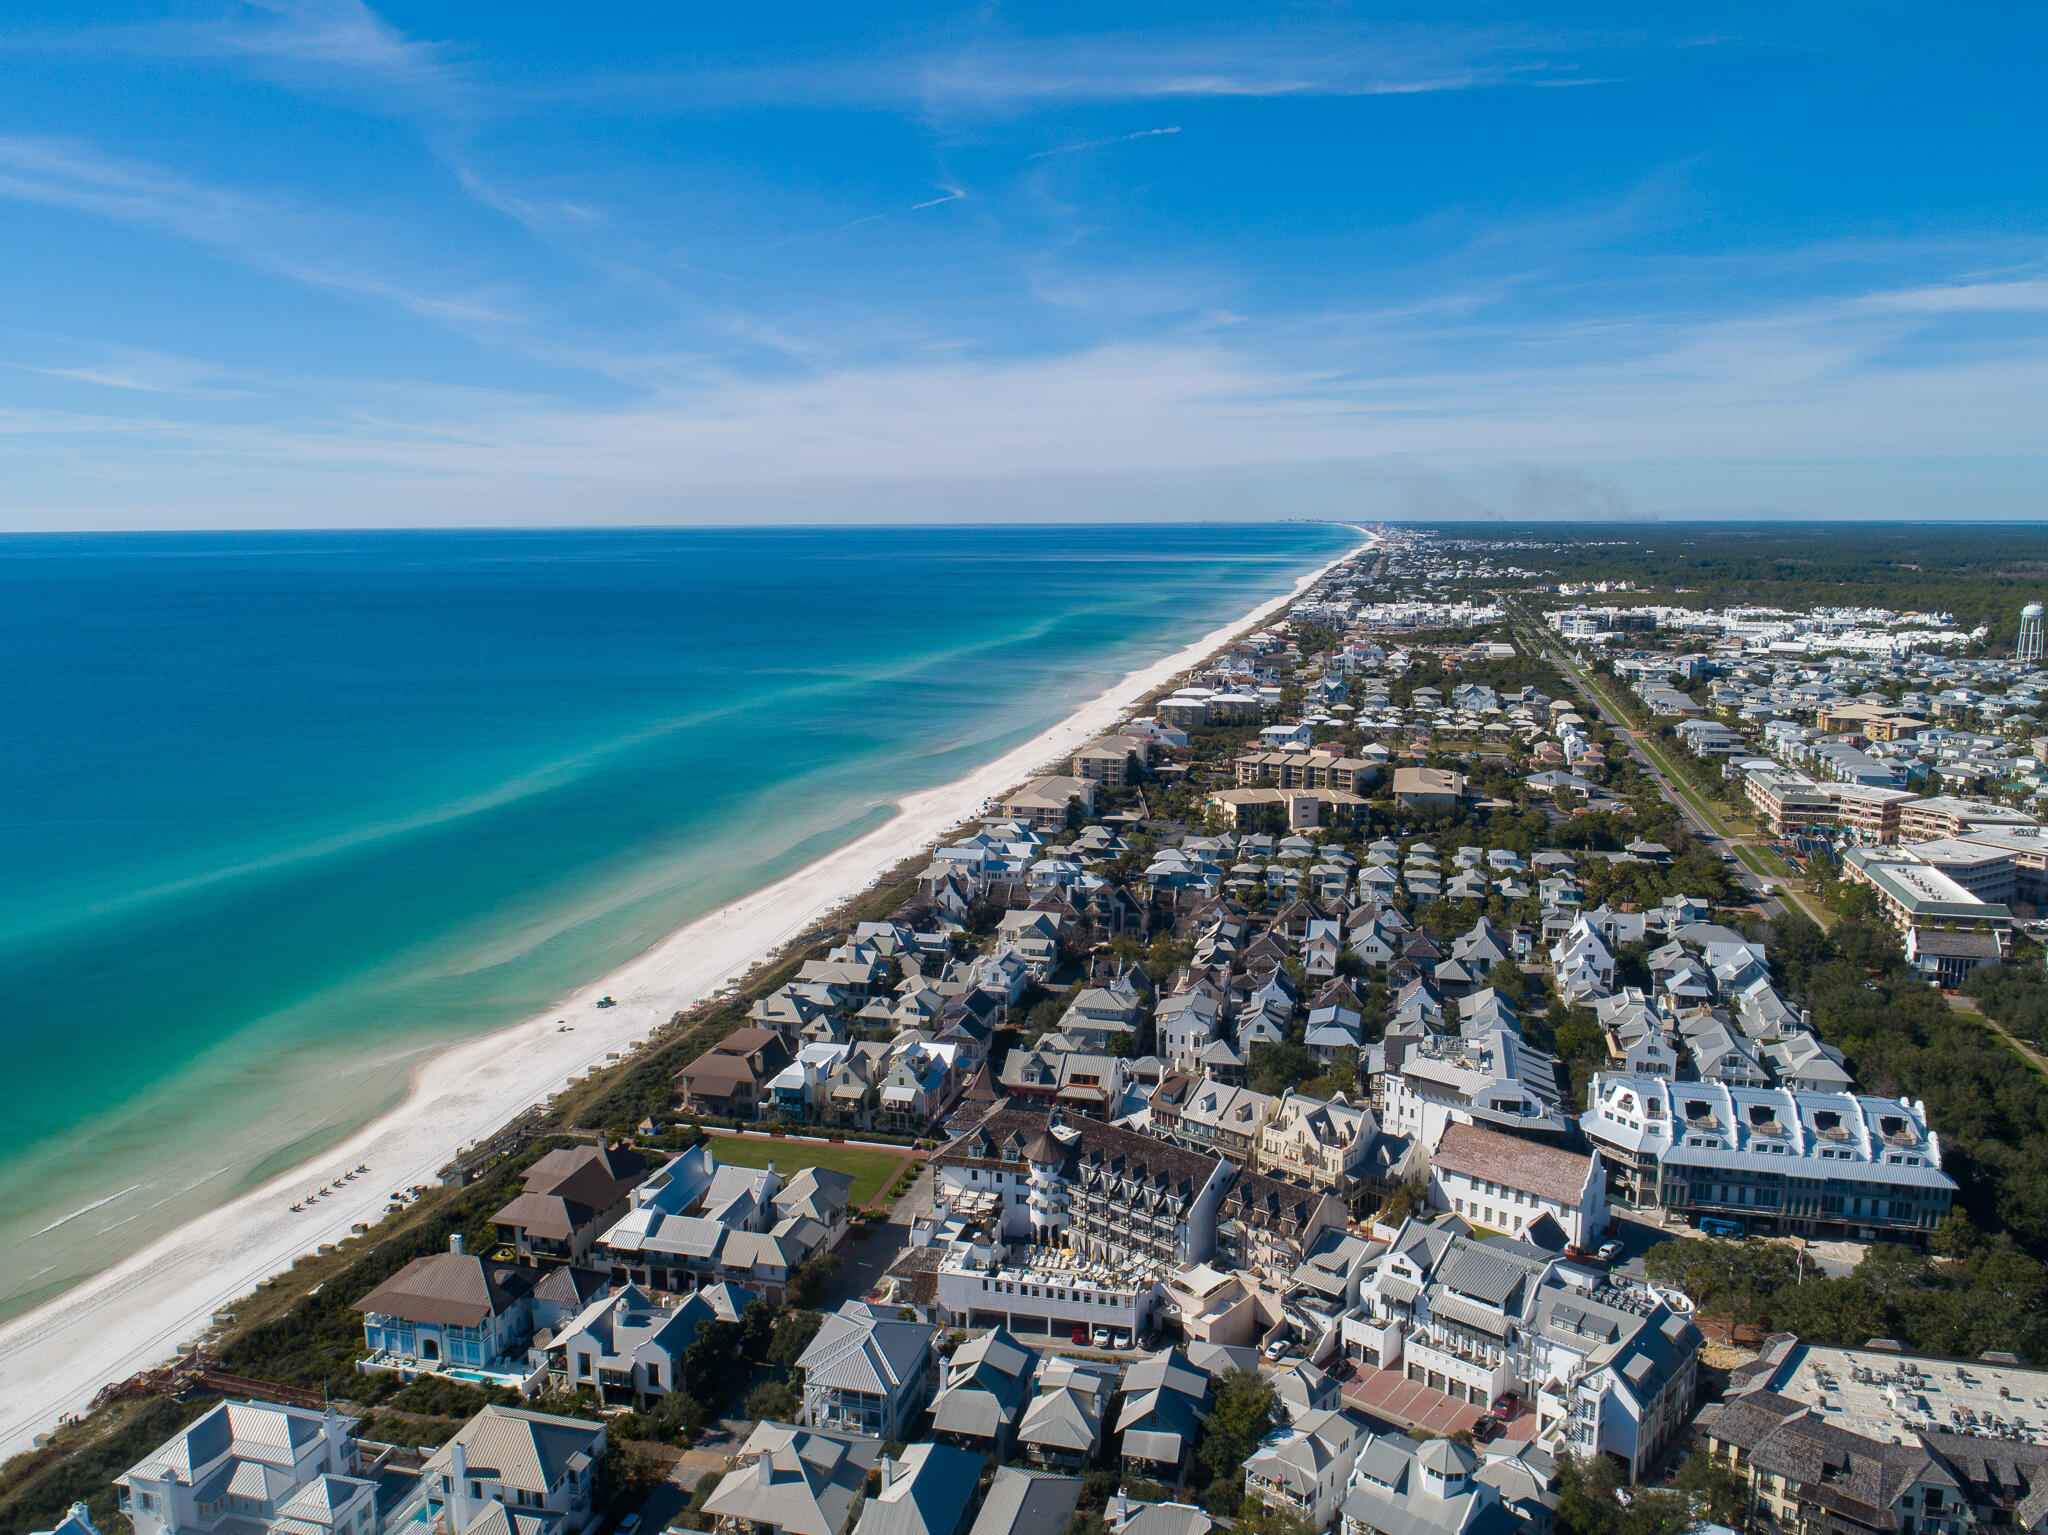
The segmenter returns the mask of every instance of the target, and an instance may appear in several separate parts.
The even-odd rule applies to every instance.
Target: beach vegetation
[[[108,1535],[124,1527],[111,1480],[221,1400],[217,1395],[200,1395],[187,1399],[159,1396],[118,1403],[105,1412],[60,1428],[48,1446],[16,1455],[0,1467],[0,1535],[26,1535],[33,1530],[55,1528],[72,1502],[85,1502],[96,1527]]]

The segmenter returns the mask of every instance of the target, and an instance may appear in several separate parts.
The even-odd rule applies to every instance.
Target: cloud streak
[[[1032,154],[1027,158],[1035,160],[1088,151],[1153,137],[1176,135],[1182,131],[1178,124],[1162,127],[1142,130],[1039,151]]]
[[[159,411],[140,426],[47,413],[0,422],[0,433],[22,443],[40,434],[178,441],[173,491],[228,497],[327,475],[378,489],[373,503],[399,521],[541,517],[540,504],[591,506],[595,518],[673,520],[751,505],[756,516],[833,503],[867,508],[937,495],[1007,499],[1052,479],[1124,488],[1067,501],[1070,512],[1127,504],[1132,485],[1181,486],[1191,474],[1321,486],[1464,483],[1479,505],[1502,513],[1627,515],[1681,495],[1726,506],[1733,487],[1799,487],[1822,466],[1851,461],[1900,482],[1967,458],[1989,485],[2007,465],[2043,469],[2038,423],[2048,409],[2048,357],[2008,355],[1996,347],[1902,365],[1894,347],[1945,284],[1705,321],[1669,320],[1651,344],[1560,365],[1538,327],[1501,349],[1524,364],[1379,372],[1270,358],[1211,339],[1098,347],[1032,360],[964,360],[825,370],[778,382],[710,373],[620,407],[597,410],[529,396],[421,393],[364,404],[336,418],[268,428],[166,423]],[[1886,307],[1908,293],[1922,310]]]
[[[182,177],[161,166],[106,155],[92,146],[72,141],[24,137],[0,137],[0,197],[47,206],[162,232],[252,266],[319,289],[392,305],[438,323],[468,327],[500,327],[515,318],[484,295],[430,289],[366,265],[351,264],[335,252],[350,241],[339,223],[233,190]]]

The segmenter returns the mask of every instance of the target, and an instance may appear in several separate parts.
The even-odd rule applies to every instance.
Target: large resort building
[[[936,1180],[933,1215],[919,1236],[941,1250],[936,1297],[945,1316],[961,1325],[1005,1325],[1017,1333],[1064,1332],[1078,1326],[1134,1333],[1145,1324],[1171,1273],[1209,1257],[1214,1248],[1219,1210],[1233,1170],[1224,1159],[1184,1149],[1127,1129],[1086,1119],[1063,1120],[1003,1106],[931,1158]]]

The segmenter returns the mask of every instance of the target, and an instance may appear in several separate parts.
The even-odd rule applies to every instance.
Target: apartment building
[[[1099,739],[1078,751],[1071,762],[1072,777],[1111,787],[1122,787],[1130,781],[1130,762],[1134,757],[1141,767],[1148,764],[1150,751],[1154,744],[1147,736],[1114,734]]]
[[[1329,789],[1362,796],[1380,772],[1378,763],[1330,751],[1302,748],[1282,749],[1245,753],[1235,760],[1236,783],[1240,787],[1268,786],[1283,789]]]

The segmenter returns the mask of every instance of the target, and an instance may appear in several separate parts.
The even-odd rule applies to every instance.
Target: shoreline
[[[321,1245],[347,1240],[355,1223],[379,1224],[391,1191],[431,1183],[457,1149],[486,1139],[522,1112],[667,1024],[674,1015],[721,990],[874,884],[883,874],[981,816],[981,807],[1110,729],[1141,699],[1294,603],[1322,575],[1376,541],[1369,534],[1271,599],[1157,662],[1129,673],[1033,738],[949,783],[898,797],[889,821],[788,875],[693,921],[537,1017],[448,1046],[414,1068],[405,1099],[321,1154],[187,1223],[62,1294],[0,1325],[0,1459],[31,1447],[33,1436],[87,1407],[102,1387],[160,1363],[209,1326],[212,1316]],[[362,1163],[371,1171],[298,1215],[288,1207],[304,1193]],[[593,1004],[607,994],[618,1004],[602,1011]]]

